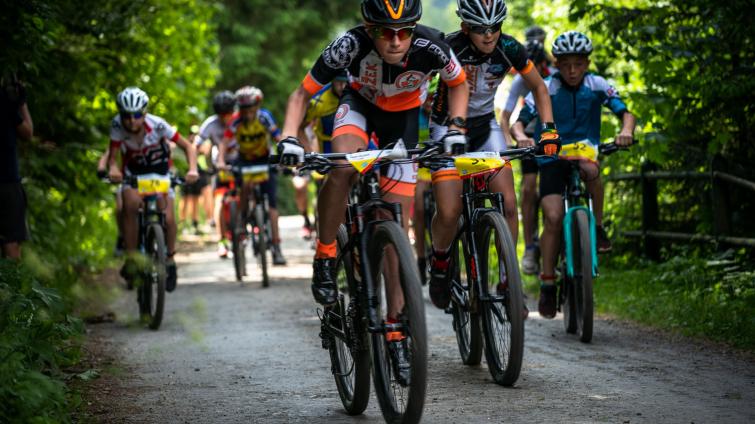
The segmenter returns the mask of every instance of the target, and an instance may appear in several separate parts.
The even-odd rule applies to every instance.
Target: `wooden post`
[[[657,169],[656,165],[649,161],[644,161],[641,167],[642,212],[642,227],[643,233],[649,231],[657,230],[659,218],[658,215],[658,194],[657,181],[653,179],[649,179],[645,177],[646,173]],[[660,248],[659,241],[655,238],[644,235],[643,240],[645,254],[649,259],[657,261],[660,260]]]
[[[715,155],[712,160],[711,165],[711,201],[713,221],[713,233],[715,237],[731,235],[729,199],[727,183],[714,175],[716,171],[729,171],[726,167],[725,159],[719,155]]]

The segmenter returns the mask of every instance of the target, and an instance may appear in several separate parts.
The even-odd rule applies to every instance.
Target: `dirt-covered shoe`
[[[333,274],[335,266],[335,258],[316,258],[313,263],[313,275],[311,287],[314,298],[320,304],[326,306],[336,303],[338,291],[336,283]]]
[[[543,318],[550,319],[555,318],[557,311],[557,288],[555,284],[541,284],[538,306],[538,311]]]

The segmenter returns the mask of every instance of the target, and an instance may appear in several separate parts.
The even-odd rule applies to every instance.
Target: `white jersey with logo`
[[[170,161],[170,142],[179,140],[180,134],[163,119],[155,115],[147,114],[144,120],[144,133],[134,134],[124,128],[119,114],[114,117],[111,124],[110,139],[111,146],[122,151],[123,157],[123,166],[127,174],[140,174],[153,172],[165,174],[169,171]]]

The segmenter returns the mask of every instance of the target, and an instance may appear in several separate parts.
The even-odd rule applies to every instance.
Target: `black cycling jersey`
[[[467,114],[469,119],[480,117],[493,113],[495,93],[498,87],[511,68],[515,69],[521,74],[525,74],[534,69],[534,65],[528,60],[525,47],[508,34],[501,34],[498,44],[491,54],[485,55],[479,52],[474,46],[470,38],[460,30],[449,35],[445,40],[451,47],[465,70],[470,91],[470,96]],[[435,94],[431,120],[436,123],[444,125],[448,115],[448,85],[441,81]]]
[[[394,112],[412,109],[420,106],[426,97],[427,82],[433,72],[438,71],[442,81],[453,87],[465,82],[464,71],[448,45],[442,39],[442,34],[437,30],[421,25],[417,25],[409,52],[401,63],[394,65],[386,63],[375,49],[373,41],[369,36],[365,27],[361,25],[351,29],[326,47],[302,83],[303,86],[312,96],[326,84],[333,80],[340,70],[347,69],[351,76],[350,87],[365,99],[385,111]]]

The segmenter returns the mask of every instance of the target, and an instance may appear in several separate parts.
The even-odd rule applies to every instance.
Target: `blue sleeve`
[[[617,90],[602,77],[595,75],[591,82],[594,87],[590,87],[595,91],[597,91],[602,98],[602,104],[609,109],[620,119],[628,109],[625,103],[620,98]]]
[[[271,135],[276,138],[281,135],[281,131],[278,127],[272,115],[268,110],[264,108],[260,110],[260,120]]]

